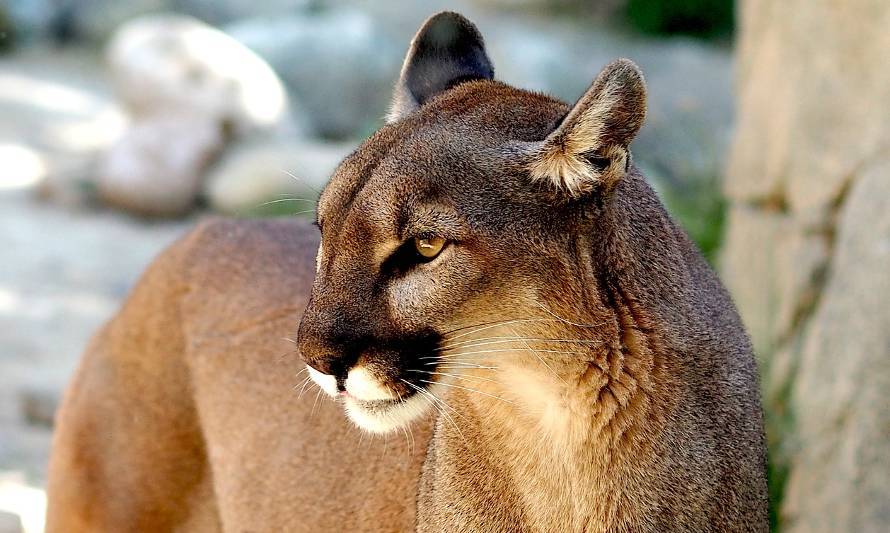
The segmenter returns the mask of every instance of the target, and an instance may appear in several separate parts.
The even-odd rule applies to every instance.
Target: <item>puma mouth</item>
[[[375,433],[384,433],[396,430],[409,424],[426,413],[431,407],[430,401],[420,391],[425,390],[417,384],[411,384],[404,380],[411,388],[397,392],[391,387],[386,385],[364,366],[357,366],[350,369],[345,380],[339,386],[335,376],[323,373],[307,365],[309,376],[329,396],[340,399],[349,418],[359,427]]]
[[[425,414],[430,407],[429,402],[421,395],[413,391],[399,399],[377,400],[361,400],[347,394],[342,396],[346,413],[353,422],[360,427],[374,433],[386,433],[408,425]]]
[[[411,393],[400,399],[386,400],[372,400],[370,401],[358,399],[346,393],[340,395],[344,402],[353,402],[358,407],[372,413],[384,413],[400,404],[409,400],[415,393]]]

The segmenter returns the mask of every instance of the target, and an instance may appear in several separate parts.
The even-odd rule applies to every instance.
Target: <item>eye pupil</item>
[[[432,237],[426,237],[422,238],[418,237],[414,239],[415,247],[418,253],[423,257],[429,259],[435,258],[440,253],[444,246],[446,241],[441,237],[436,236]]]

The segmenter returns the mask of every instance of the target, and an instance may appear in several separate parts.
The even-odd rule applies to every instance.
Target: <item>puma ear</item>
[[[549,181],[572,196],[577,197],[599,186],[609,189],[626,173],[629,166],[628,146],[642,125],[646,114],[646,87],[641,71],[631,60],[618,59],[605,67],[593,83],[555,130],[542,142],[533,147],[528,169],[534,180]]]
[[[462,82],[477,79],[492,79],[494,74],[493,67],[486,53],[482,36],[474,24],[460,14],[442,11],[426,20],[413,39],[402,68],[400,78],[396,85],[392,103],[386,122],[394,122],[416,110],[432,97]]]

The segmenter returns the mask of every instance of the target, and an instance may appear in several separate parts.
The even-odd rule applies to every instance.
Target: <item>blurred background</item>
[[[500,80],[574,101],[608,60],[629,56],[646,72],[650,93],[648,120],[633,148],[636,161],[732,291],[753,340],[761,368],[770,453],[771,522],[781,531],[886,531],[890,522],[890,101],[890,4],[884,0],[597,0],[338,1],[317,0],[0,0],[0,533],[42,531],[46,467],[55,408],[90,334],[111,315],[152,257],[201,218],[215,214],[243,217],[312,216],[316,194],[340,159],[380,125],[410,37],[428,15],[445,8],[463,12],[480,26]]]

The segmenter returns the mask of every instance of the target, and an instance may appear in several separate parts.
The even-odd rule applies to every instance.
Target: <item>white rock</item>
[[[0,510],[0,533],[22,533],[24,530],[22,526],[21,521],[18,515]]]
[[[267,202],[276,202],[286,206],[285,212],[297,213],[314,209],[317,191],[321,189],[342,159],[355,147],[351,144],[302,143],[293,141],[276,141],[269,143],[254,142],[240,146],[227,155],[210,171],[206,182],[205,193],[210,205],[217,210],[232,214],[243,214],[260,211]]]
[[[167,216],[185,213],[192,205],[200,189],[204,171],[223,146],[224,141],[218,125],[204,116],[168,113],[145,118],[132,124],[128,130],[104,157],[100,165],[98,180],[99,195],[107,203],[139,214]]]
[[[282,83],[271,68],[258,56],[232,38],[193,18],[168,13],[138,18],[122,26],[115,34],[108,47],[107,56],[116,93],[130,113],[138,117],[164,112],[169,113],[185,110],[225,126],[238,135],[253,130],[281,127],[287,123],[287,99]]]

